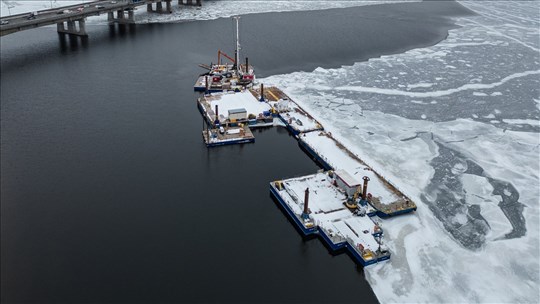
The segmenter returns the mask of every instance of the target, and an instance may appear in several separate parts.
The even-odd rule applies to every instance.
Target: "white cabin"
[[[357,178],[353,176],[346,171],[342,169],[335,171],[337,185],[342,189],[350,196],[354,195],[354,194],[359,186],[361,186],[361,181]]]

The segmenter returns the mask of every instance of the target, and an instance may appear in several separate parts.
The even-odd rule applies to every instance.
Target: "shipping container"
[[[230,109],[228,112],[228,116],[229,120],[245,120],[247,117],[247,113],[246,109],[242,108],[240,109]]]

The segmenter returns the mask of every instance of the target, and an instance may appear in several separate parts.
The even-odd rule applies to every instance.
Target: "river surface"
[[[215,62],[218,48],[233,55],[233,23],[229,18],[210,21],[138,25],[128,27],[88,26],[89,39],[60,38],[52,26],[8,35],[1,40],[1,302],[232,302],[378,302],[362,272],[346,254],[333,255],[317,239],[303,239],[270,196],[268,182],[277,179],[314,173],[319,168],[299,148],[295,139],[281,127],[255,131],[256,144],[207,149],[201,139],[202,120],[195,103],[197,95],[191,90],[197,75],[203,72],[196,64]],[[467,13],[461,6],[447,1],[437,2],[387,5],[320,11],[245,15],[241,22],[242,55],[247,55],[261,77],[319,67],[338,67],[382,55],[434,44],[445,38],[448,30],[454,26],[449,17]]]

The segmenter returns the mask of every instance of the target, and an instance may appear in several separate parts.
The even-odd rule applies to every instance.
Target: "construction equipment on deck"
[[[225,53],[220,50],[218,50],[218,65],[221,65],[221,56],[223,56],[230,60],[233,63],[235,63],[235,60],[229,56]]]

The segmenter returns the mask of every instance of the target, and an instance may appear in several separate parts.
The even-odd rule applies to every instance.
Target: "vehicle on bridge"
[[[38,13],[36,10],[35,12],[31,12],[29,16],[28,15],[27,20],[30,20],[35,19],[38,14]]]

